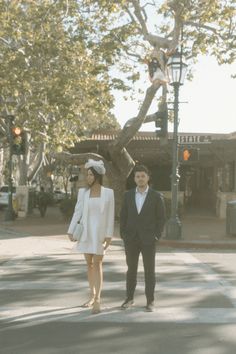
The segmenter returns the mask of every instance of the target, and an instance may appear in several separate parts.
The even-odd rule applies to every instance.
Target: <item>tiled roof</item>
[[[231,134],[227,134],[207,133],[197,133],[179,132],[178,134],[179,138],[181,136],[210,136],[212,140],[225,139],[235,139],[235,135]],[[116,139],[118,135],[118,133],[114,132],[109,132],[105,133],[96,133],[91,135],[93,136],[86,138],[86,140],[95,141],[112,141]],[[138,132],[133,138],[132,140],[139,140],[146,141],[155,140],[159,140],[159,138],[157,137],[155,132]],[[172,133],[169,133],[168,136],[171,140],[172,136]]]
[[[109,141],[117,139],[118,133],[95,133],[97,134],[93,134],[90,138],[89,136],[86,140],[100,140],[98,141],[105,140],[109,140]],[[134,137],[132,140],[158,140],[158,139],[155,133],[153,132],[138,132]]]

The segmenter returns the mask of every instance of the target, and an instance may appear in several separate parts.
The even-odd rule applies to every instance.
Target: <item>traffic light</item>
[[[199,160],[199,156],[198,149],[196,148],[190,148],[186,147],[179,152],[181,152],[180,159],[181,162],[195,162]]]
[[[25,144],[26,142],[25,137],[25,133],[23,129],[19,127],[13,127],[12,130],[12,137],[11,135],[12,141],[11,139],[12,147],[12,154],[19,155],[25,154]]]
[[[69,182],[77,182],[78,180],[78,175],[74,175],[76,176],[71,176],[69,180]]]
[[[155,127],[157,128],[156,133],[157,136],[160,137],[166,137],[166,136],[168,132],[168,110],[166,109],[162,111],[157,111],[155,114]]]

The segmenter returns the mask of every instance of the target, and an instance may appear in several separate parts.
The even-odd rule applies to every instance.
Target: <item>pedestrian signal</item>
[[[12,130],[12,141],[11,139],[12,145],[12,154],[18,155],[25,154],[25,142],[26,144],[25,137],[25,133],[23,129],[19,127],[13,127]]]
[[[199,158],[198,153],[198,149],[194,148],[196,149],[190,148],[183,148],[185,149],[181,150],[181,154],[180,159],[182,162],[194,161],[198,161]]]
[[[183,151],[183,159],[184,161],[188,161],[189,160],[191,156],[191,152],[187,149],[186,149],[184,150]]]

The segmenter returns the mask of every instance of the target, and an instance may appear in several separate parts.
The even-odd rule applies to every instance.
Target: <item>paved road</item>
[[[104,272],[103,311],[98,315],[91,315],[89,310],[78,307],[86,300],[87,292],[86,270],[83,258],[71,250],[71,244],[64,235],[45,237],[30,236],[12,232],[4,237],[3,229],[0,243],[1,253],[5,255],[0,261],[0,294],[0,354],[27,354],[122,353],[150,354],[155,353],[176,354],[234,354],[236,346],[236,268],[235,253],[229,251],[222,253],[217,251],[207,252],[192,252],[181,250],[162,249],[157,255],[157,310],[153,313],[145,313],[144,308],[145,302],[143,280],[143,270],[140,263],[139,279],[136,295],[136,305],[132,310],[120,311],[119,306],[124,298],[125,262],[121,240],[115,240],[105,259]]]

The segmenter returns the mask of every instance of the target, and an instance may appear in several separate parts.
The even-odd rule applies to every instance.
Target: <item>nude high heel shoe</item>
[[[95,298],[91,298],[91,299],[87,301],[82,305],[80,306],[84,308],[89,308],[93,306],[95,300],[93,299]]]
[[[97,314],[101,312],[100,301],[101,300],[95,300],[93,306],[91,313],[93,314]]]

